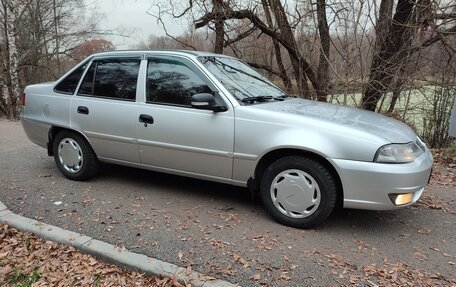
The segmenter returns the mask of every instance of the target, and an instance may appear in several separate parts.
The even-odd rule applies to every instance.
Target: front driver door
[[[138,139],[141,163],[160,169],[196,177],[211,177],[215,179],[231,179],[232,175],[234,132],[234,115],[232,107],[226,104],[216,91],[215,87],[195,64],[185,58],[164,56],[149,58],[147,62],[145,102],[140,103],[140,115],[152,118],[153,124],[138,123]],[[192,108],[190,104],[190,96],[197,93],[212,93],[217,95],[216,99],[217,103],[229,107],[226,112],[216,112]]]

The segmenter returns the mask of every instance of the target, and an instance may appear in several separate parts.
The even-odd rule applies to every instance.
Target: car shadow
[[[247,188],[185,177],[129,167],[111,164],[103,164],[100,174],[92,181],[116,181],[128,185],[130,181],[136,186],[148,189],[163,190],[175,197],[185,199],[188,203],[195,199],[204,200],[216,200],[228,210],[241,209],[247,212],[254,212],[261,216],[259,220],[264,221],[265,225],[275,224],[281,226],[272,219],[263,208],[259,199],[253,200],[250,193]],[[377,233],[384,229],[389,231],[394,230],[400,231],[408,217],[413,215],[405,209],[389,211],[356,210],[350,209],[336,208],[327,220],[322,226],[314,229],[325,233],[337,233],[348,228],[355,228],[360,231]]]
[[[192,178],[164,173],[111,164],[103,164],[101,171],[97,177],[93,179],[94,181],[105,180],[121,180],[127,182],[134,182],[136,186],[160,189],[165,189],[175,195],[193,197],[204,197],[211,199],[216,198],[227,202],[227,204],[232,203],[242,204],[247,206],[252,204],[251,196],[247,188]]]

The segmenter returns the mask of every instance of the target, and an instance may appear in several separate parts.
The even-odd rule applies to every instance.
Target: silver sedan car
[[[338,202],[346,208],[381,210],[394,209],[412,204],[421,196],[430,176],[433,159],[428,148],[409,127],[400,122],[382,115],[362,110],[292,97],[240,60],[232,57],[204,52],[182,51],[119,51],[92,55],[71,70],[55,82],[26,86],[23,98],[22,125],[29,139],[47,150],[64,176],[73,180],[87,180],[98,172],[100,162],[112,163],[246,187],[261,199],[271,216],[282,224],[303,228],[314,227],[324,222]]]

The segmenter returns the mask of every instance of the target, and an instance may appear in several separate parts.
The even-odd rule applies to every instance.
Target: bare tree
[[[447,36],[456,32],[456,23],[453,27],[448,23],[452,20],[456,20],[456,14],[446,13],[437,14],[436,7],[439,3],[432,2],[428,0],[411,1],[407,0],[398,0],[396,6],[394,0],[382,0],[380,6],[379,17],[376,28],[376,39],[375,48],[371,65],[369,81],[363,95],[362,103],[362,107],[368,110],[375,111],[378,103],[382,97],[384,92],[389,90],[392,83],[404,62],[407,59],[414,53],[438,41],[445,42]],[[429,30],[433,35],[417,45],[413,47],[414,40],[418,38],[419,32]],[[441,24],[436,21],[443,17],[448,22]],[[393,16],[393,9],[395,7],[395,11]]]
[[[115,47],[111,41],[104,39],[100,38],[96,38],[94,39],[89,39],[83,42],[77,46],[73,48],[71,52],[71,56],[77,61],[81,61],[87,57],[95,53],[111,51],[115,51]]]
[[[16,41],[16,25],[27,3],[21,5],[19,1],[11,0],[7,1],[1,0],[2,9],[2,13],[7,53],[5,64],[6,68],[6,80],[4,92],[6,92],[2,98],[6,107],[5,111],[10,119],[15,118],[18,112],[16,108],[20,93],[18,71],[18,51]]]
[[[233,1],[219,2],[215,1],[209,2],[202,0],[189,2],[182,12],[176,12],[177,2],[167,2],[168,9],[161,8],[166,3],[156,4],[159,9],[158,15],[153,15],[159,20],[163,19],[163,15],[167,14],[174,18],[188,17],[193,20],[197,30],[206,27],[212,29],[214,24],[219,26],[218,33],[216,28],[216,43],[214,50],[220,51],[220,43],[221,27],[220,22],[224,22],[225,26],[229,26],[234,22],[248,23],[245,30],[239,30],[236,37],[229,37],[229,32],[225,29],[224,33],[225,41],[225,47],[228,45],[233,47],[233,53],[237,53],[237,48],[233,44],[246,38],[256,31],[260,33],[257,37],[264,36],[269,37],[272,41],[279,71],[273,73],[279,75],[287,89],[290,90],[290,83],[287,79],[287,73],[283,63],[281,47],[288,53],[289,59],[297,85],[298,94],[306,98],[316,98],[320,100],[326,100],[328,91],[326,87],[329,77],[328,73],[329,49],[329,27],[326,17],[326,1],[320,0],[318,5],[319,15],[318,19],[322,21],[321,28],[322,38],[321,60],[317,67],[313,67],[310,62],[303,54],[296,41],[296,36],[293,32],[293,26],[300,22],[301,15],[288,12],[281,0],[270,0],[259,3],[254,1],[247,3],[237,3]],[[256,64],[264,69],[267,65]],[[323,76],[324,85],[318,75]],[[267,69],[272,72],[272,66]],[[262,12],[258,7],[263,7]]]
[[[272,38],[272,42],[274,47],[275,59],[276,59],[279,72],[277,75],[281,78],[287,91],[290,92],[292,91],[292,84],[290,78],[288,77],[286,69],[283,63],[281,48],[279,43],[276,38]],[[274,26],[270,10],[270,3],[266,0],[262,0],[262,3],[267,23],[270,29],[274,29]]]
[[[224,43],[224,36],[225,32],[224,27],[224,21],[220,19],[216,19],[215,22],[215,39],[214,52],[217,53],[223,53]],[[213,4],[214,10],[217,14],[221,13],[223,10],[223,4],[224,6],[223,0],[213,0]]]
[[[331,39],[329,31],[329,27],[326,14],[326,0],[317,0],[317,19],[319,35],[320,43],[320,54],[318,68],[317,72],[317,76],[320,82],[319,87],[321,91],[318,95],[319,95],[319,100],[326,101],[326,97],[328,93],[329,77],[330,77],[329,70],[330,62],[329,64],[330,53]]]
[[[100,18],[84,16],[85,6],[81,0],[0,0],[0,55],[3,67],[0,72],[0,83],[2,87],[0,101],[0,112],[11,118],[17,118],[19,113],[20,91],[26,84],[52,80],[61,75],[64,70],[74,65],[75,61],[71,57],[71,50],[78,45],[88,37],[97,33],[97,23]]]

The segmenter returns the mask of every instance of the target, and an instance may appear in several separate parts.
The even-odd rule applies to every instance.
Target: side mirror
[[[198,109],[211,110],[215,112],[222,112],[227,110],[228,109],[224,106],[218,106],[216,103],[215,98],[212,94],[208,93],[197,93],[199,94],[194,94],[191,98],[191,106],[194,108]]]

